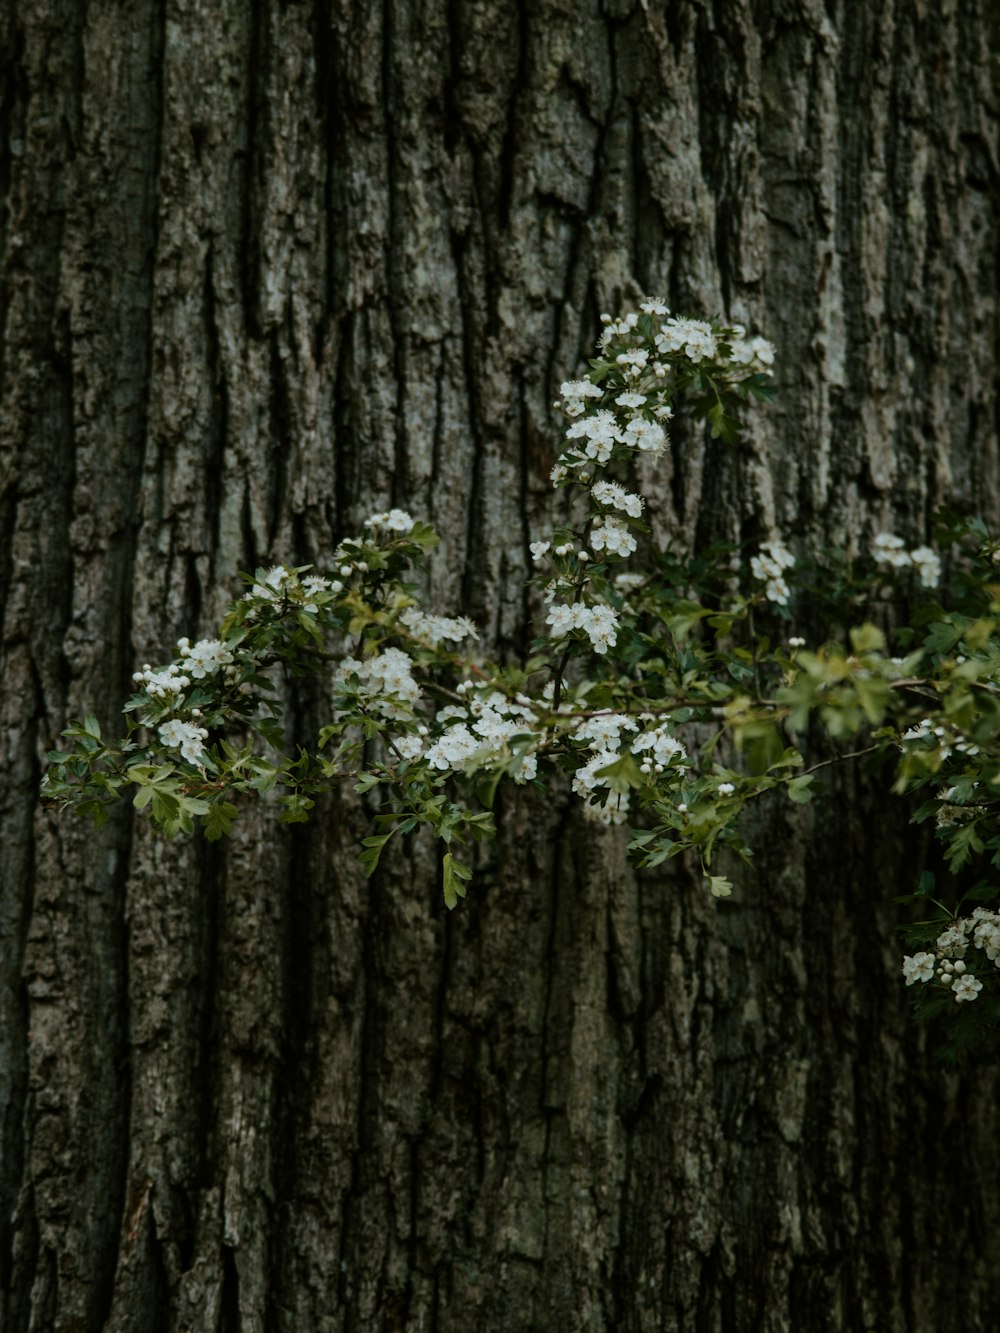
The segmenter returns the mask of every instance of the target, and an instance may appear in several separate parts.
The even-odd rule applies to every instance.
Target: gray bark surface
[[[861,546],[882,527],[921,541],[939,502],[998,522],[998,13],[992,0],[417,1],[9,1],[0,8],[0,968],[0,1328],[6,1333],[432,1333],[991,1329],[1000,1325],[997,1082],[993,1069],[942,1074],[909,1023],[891,895],[908,890],[920,849],[869,771],[848,772],[825,804],[761,812],[757,863],[730,904],[715,905],[698,876],[634,877],[617,833],[587,830],[568,806],[508,795],[474,894],[452,915],[442,909],[434,851],[417,841],[368,884],[355,863],[368,815],[356,797],[331,798],[308,828],[280,828],[266,805],[245,815],[225,848],[165,841],[125,811],[101,832],[38,805],[44,756],[69,718],[92,710],[111,725],[137,665],[170,657],[177,636],[210,634],[245,569],[276,561],[325,567],[339,538],[390,502],[432,519],[444,536],[430,578],[437,607],[477,618],[493,650],[516,655],[528,639],[528,541],[545,534],[558,432],[550,400],[590,352],[601,313],[651,291],[685,314],[725,313],[778,344],[780,399],[749,418],[742,453],[726,452],[683,424],[648,491],[652,521],[681,544],[722,536]],[[302,689],[289,702],[302,735],[323,716],[319,691]]]

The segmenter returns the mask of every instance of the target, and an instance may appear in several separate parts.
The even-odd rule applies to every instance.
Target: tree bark
[[[0,8],[0,582],[2,693],[0,1328],[9,1333],[331,1333],[559,1330],[989,1330],[1000,1321],[997,1078],[989,1067],[942,1073],[909,1022],[891,896],[908,889],[921,852],[873,772],[854,770],[814,809],[760,811],[757,862],[730,904],[715,905],[698,875],[634,876],[619,832],[586,829],[568,804],[507,795],[473,895],[451,915],[442,908],[434,850],[417,840],[368,883],[355,862],[368,815],[357,797],[331,797],[309,827],[281,828],[267,805],[244,815],[224,848],[161,839],[124,809],[101,834],[38,806],[43,760],[68,718],[92,709],[111,727],[137,665],[171,656],[177,636],[210,634],[244,569],[276,561],[327,567],[339,538],[389,503],[431,518],[444,536],[430,576],[436,606],[476,617],[494,651],[516,656],[530,639],[529,541],[545,534],[558,432],[550,400],[591,351],[600,312],[661,292],[673,309],[738,318],[777,342],[779,400],[749,417],[741,451],[728,452],[679,423],[669,457],[646,485],[652,522],[679,545],[784,534],[802,550],[824,543],[860,550],[881,527],[920,541],[939,502],[998,522],[998,12],[991,0],[389,1],[10,0]],[[304,688],[288,700],[302,734],[322,716],[323,698]]]

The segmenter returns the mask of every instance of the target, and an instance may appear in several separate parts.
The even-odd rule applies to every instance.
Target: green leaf
[[[733,890],[733,885],[725,876],[708,876],[710,891],[714,897],[727,897],[731,895]]]
[[[866,623],[861,626],[850,630],[850,639],[854,653],[858,655],[874,652],[883,652],[885,648],[885,635],[877,626]]]
[[[389,833],[370,836],[362,839],[363,850],[360,859],[367,877],[371,877],[377,867],[383,848],[392,836],[392,829]]]
[[[204,829],[205,837],[210,841],[217,841],[221,836],[229,834],[233,822],[238,814],[238,808],[233,804],[226,802],[210,803],[208,811],[204,817]]]
[[[685,639],[694,625],[700,620],[713,614],[711,610],[691,601],[679,601],[674,606],[670,615],[665,616],[665,621],[671,633],[680,644]]]
[[[971,823],[957,829],[951,837],[945,854],[952,871],[958,870],[970,860],[973,854],[984,851],[984,844],[977,832],[975,823]]]
[[[812,774],[804,774],[792,779],[787,785],[787,793],[792,803],[806,803],[810,801],[813,795],[811,788],[814,778]]]
[[[631,789],[643,785],[644,780],[635,759],[630,753],[626,752],[620,756],[617,760],[596,772],[594,777],[603,778],[611,791],[620,794],[626,793]]]
[[[466,896],[466,883],[472,878],[472,870],[457,860],[451,852],[446,852],[443,858],[443,893],[446,907],[451,911],[457,905],[458,899]]]

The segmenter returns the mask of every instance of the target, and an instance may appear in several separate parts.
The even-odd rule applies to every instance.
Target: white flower
[[[908,567],[911,563],[911,558],[905,547],[903,539],[894,534],[882,532],[875,536],[872,543],[872,553],[877,564],[898,568]]]
[[[159,671],[152,670],[149,666],[145,666],[142,671],[133,674],[133,680],[143,684],[148,694],[153,698],[164,699],[178,695],[190,684],[190,677],[182,672],[182,668],[176,663],[172,663]]]
[[[910,551],[909,557],[918,572],[921,584],[924,588],[933,588],[938,586],[941,574],[941,561],[938,555],[929,547],[923,546]]]
[[[729,340],[731,348],[731,362],[752,371],[769,373],[769,368],[773,365],[775,354],[773,345],[762,337],[745,340],[745,330],[740,326],[735,326],[734,330],[735,336]]]
[[[623,435],[623,442],[655,457],[662,453],[666,445],[666,435],[662,426],[657,422],[651,422],[642,417],[634,417],[626,426]]]
[[[171,748],[179,748],[183,757],[192,763],[199,764],[204,754],[203,740],[208,734],[207,730],[193,724],[174,719],[162,724],[158,729],[158,734],[162,743]]]
[[[551,543],[547,541],[538,541],[530,543],[529,548],[534,562],[540,563],[550,548]]]
[[[906,985],[910,986],[917,982],[927,982],[932,980],[934,975],[935,955],[925,952],[920,952],[913,956],[904,956],[902,967],[903,974],[906,979]]]
[[[193,679],[201,679],[233,663],[232,651],[220,640],[201,640],[192,647],[187,646],[186,641],[181,641],[179,648],[185,659],[185,666]]]
[[[979,991],[983,990],[983,984],[978,978],[971,974],[966,974],[959,977],[954,983],[952,988],[956,1002],[970,1002],[976,999]]]
[[[717,791],[720,796],[727,796],[733,794],[735,791],[735,787],[732,783],[724,782],[719,784]]]
[[[408,734],[392,738],[392,747],[397,755],[405,760],[412,760],[420,758],[424,749],[424,740],[420,735]]]
[[[280,565],[272,567],[264,573],[264,583],[256,583],[252,586],[251,593],[247,596],[273,602],[280,601],[287,585],[292,576],[289,570]]]
[[[591,607],[580,604],[553,603],[546,617],[546,623],[552,626],[553,638],[562,638],[574,630],[584,631],[590,639],[596,653],[603,655],[616,644],[617,614],[610,608],[602,605]]]
[[[386,718],[407,718],[412,716],[413,707],[421,701],[421,690],[411,675],[412,659],[402,650],[390,647],[383,652],[362,661],[348,657],[341,661],[334,678],[335,686],[345,683],[352,674],[358,676],[360,692],[376,711]]]
[[[583,452],[585,458],[603,465],[610,459],[615,444],[623,441],[615,415],[609,409],[602,409],[570,424],[566,432],[567,438],[572,439],[586,438],[587,442]]]
[[[639,378],[648,364],[649,354],[645,348],[628,349],[616,357],[617,364],[621,366],[626,377],[631,378]]]
[[[610,607],[602,606],[589,607],[589,615],[583,627],[590,638],[595,652],[600,655],[606,654],[609,647],[615,646],[618,623],[617,615]]]
[[[365,526],[376,530],[383,529],[403,535],[408,534],[412,529],[416,520],[404,510],[393,508],[393,509],[371,515],[365,522]]]
[[[621,592],[626,593],[633,591],[642,586],[647,581],[648,575],[637,573],[623,572],[615,575],[615,585]]]
[[[597,788],[607,786],[607,778],[598,776],[599,771],[612,765],[620,758],[615,750],[608,748],[601,748],[596,751],[588,762],[576,771],[572,785],[574,792],[579,795],[586,797]]]
[[[684,746],[671,735],[667,722],[662,724],[639,735],[632,744],[632,751],[635,755],[651,749],[655,763],[665,765],[677,761],[683,764],[687,762],[687,754]]]
[[[670,312],[663,299],[654,297],[647,297],[641,302],[639,307],[641,311],[647,314],[660,315],[666,315]]]
[[[624,392],[615,398],[615,403],[620,406],[628,408],[640,408],[646,403],[646,396],[636,392]]]
[[[608,553],[626,557],[637,549],[637,543],[624,522],[616,517],[604,515],[594,527],[591,536],[592,547],[598,551],[606,549]]]
[[[574,738],[584,740],[589,739],[598,742],[598,749],[609,750],[618,745],[622,731],[637,731],[638,723],[628,715],[613,713],[605,713],[582,719],[573,732]]]
[[[459,724],[448,729],[433,746],[427,750],[426,758],[431,765],[439,770],[460,769],[481,750],[482,743],[469,729],[467,725]]]
[[[331,581],[317,575],[309,575],[301,580],[301,585],[306,601],[303,609],[314,612],[318,609],[314,599],[318,593],[329,591],[335,593],[342,591],[343,585],[340,581]]]
[[[591,494],[600,504],[620,510],[632,517],[639,518],[642,514],[644,502],[641,496],[628,492],[617,482],[601,481],[594,484]]]
[[[947,958],[963,958],[966,952],[967,946],[965,935],[971,923],[967,922],[956,922],[942,933],[936,940],[936,948],[939,954]]]
[[[758,554],[751,558],[751,570],[754,577],[765,584],[765,597],[777,605],[788,605],[790,591],[783,576],[783,571],[794,566],[795,558],[782,543],[773,540],[762,544]]]
[[[580,381],[568,381],[561,383],[560,392],[563,398],[571,399],[576,398],[599,398],[603,396],[603,389],[598,385],[586,380]]]
[[[701,321],[672,317],[664,323],[655,338],[656,347],[663,354],[682,350],[689,359],[697,364],[705,359],[714,357],[716,352],[716,340],[709,324]]]
[[[405,626],[416,636],[435,646],[446,640],[458,642],[468,638],[478,639],[478,631],[473,622],[466,617],[450,618],[426,614],[414,606],[403,611],[399,618],[401,623]]]

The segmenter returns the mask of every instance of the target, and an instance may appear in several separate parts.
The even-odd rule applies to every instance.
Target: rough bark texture
[[[520,0],[156,0],[7,0],[0,8],[0,578],[3,692],[0,1325],[5,1333],[137,1333],[599,1330],[980,1330],[1000,1324],[997,1087],[991,1070],[943,1076],[908,1025],[890,895],[909,886],[910,854],[901,817],[883,814],[874,774],[849,774],[837,799],[799,816],[762,812],[757,871],[718,909],[695,877],[635,880],[617,835],[583,831],[572,811],[509,800],[475,897],[447,916],[431,851],[419,842],[369,885],[354,862],[366,812],[346,799],[292,832],[258,810],[222,851],[161,840],[124,814],[100,834],[37,808],[40,767],[66,719],[91,707],[110,723],[137,662],[162,660],[178,635],[208,633],[243,569],[268,559],[324,566],[339,536],[391,501],[431,517],[445,536],[432,576],[439,608],[477,616],[498,652],[525,642],[527,542],[545,531],[555,388],[590,350],[600,311],[649,290],[689,313],[722,311],[779,345],[781,399],[751,420],[743,454],[728,454],[682,427],[651,490],[653,520],[681,540],[768,535],[859,545],[882,525],[919,540],[940,500],[1000,519],[998,424],[998,26],[995,0]],[[291,701],[303,729],[321,714],[319,698]]]

